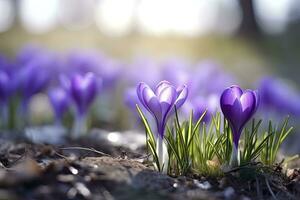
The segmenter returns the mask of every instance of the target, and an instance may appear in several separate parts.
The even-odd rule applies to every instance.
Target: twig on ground
[[[255,176],[256,184],[256,190],[258,199],[262,199],[262,196],[260,190],[261,192],[259,184],[259,180],[258,180],[257,176]]]
[[[103,156],[107,156],[111,157],[111,155],[105,153],[97,150],[93,148],[78,147],[64,147],[59,149],[64,150],[82,150],[89,151],[99,154]]]
[[[273,199],[277,200],[277,199],[273,191],[270,186],[268,179],[265,177],[265,181],[269,191],[273,198]]]

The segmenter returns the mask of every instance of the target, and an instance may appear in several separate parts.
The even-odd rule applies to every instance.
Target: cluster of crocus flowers
[[[165,128],[168,120],[170,116],[174,111],[175,107],[180,108],[186,100],[188,95],[188,88],[184,85],[177,87],[177,88],[167,81],[161,81],[156,87],[153,91],[147,84],[142,82],[138,85],[137,90],[137,94],[139,99],[141,103],[153,116],[155,120],[156,124],[156,128],[157,132],[156,139],[157,142],[156,149],[161,167],[164,167],[164,172],[167,167],[167,153],[166,148],[163,141],[165,132]]]
[[[226,89],[222,94],[220,99],[220,103],[222,111],[229,124],[232,131],[233,145],[232,157],[230,163],[233,167],[239,164],[239,142],[243,129],[245,125],[254,114],[257,109],[259,101],[257,91],[247,90],[243,91],[239,86],[234,85]]]
[[[85,131],[85,123],[90,106],[94,101],[98,93],[99,85],[104,90],[105,88],[105,94],[109,95],[115,100],[113,90],[120,79],[120,62],[117,61],[96,51],[87,51],[81,50],[69,57],[65,55],[62,56],[58,54],[35,45],[29,45],[20,50],[14,59],[10,59],[0,55],[0,94],[1,128],[6,129],[22,129],[26,126],[34,125],[28,120],[39,121],[31,116],[31,111],[35,112],[35,106],[32,105],[31,100],[36,96],[38,101],[43,98],[45,94],[49,96],[49,102],[53,110],[55,124],[62,125],[63,116],[68,110],[73,111],[74,105],[75,120],[74,131],[78,136]],[[111,99],[103,99],[113,106]],[[59,77],[65,77],[63,81]],[[102,112],[96,112],[97,114]]]
[[[28,106],[33,96],[43,91],[46,89],[51,78],[50,67],[52,65],[54,57],[51,56],[45,52],[39,51],[27,51],[23,50],[17,55],[15,60],[8,60],[8,58],[6,62],[1,62],[0,66],[1,80],[1,95],[2,125],[5,125],[1,128],[21,128],[29,122],[30,117],[28,117]]]
[[[167,81],[161,81],[156,87],[154,91],[146,84],[142,82],[137,86],[137,95],[141,103],[153,116],[155,120],[157,133],[156,138],[156,152],[158,156],[160,167],[167,167],[168,156],[166,148],[163,142],[164,139],[165,129],[168,119],[173,112],[174,114],[174,107],[178,108],[182,106],[187,99],[188,91],[187,87],[185,85],[181,86],[176,89],[172,84]],[[231,166],[235,166],[239,165],[239,140],[245,125],[257,110],[259,99],[257,91],[247,90],[243,90],[238,86],[234,85],[224,90],[220,98],[220,106],[225,118],[226,118],[232,131],[233,147],[230,163]],[[161,169],[164,171],[167,169]]]
[[[74,122],[73,124],[72,137],[77,138],[86,133],[87,133],[87,122],[88,112],[90,107],[94,101],[97,96],[99,89],[101,85],[101,81],[92,71],[87,73],[83,74],[76,73],[69,78],[63,75],[60,76],[61,87],[54,88],[50,90],[48,94],[49,100],[53,108],[55,116],[56,124],[61,125],[62,120],[63,116],[69,109],[72,102],[75,107]]]

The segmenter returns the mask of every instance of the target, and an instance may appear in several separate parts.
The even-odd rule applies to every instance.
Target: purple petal
[[[172,86],[168,86],[170,87],[165,87],[160,93],[158,96],[159,102],[162,103],[173,104],[176,99],[177,95],[175,88]]]
[[[256,111],[258,108],[260,104],[260,96],[258,90],[254,90],[256,91],[253,91],[255,96],[256,103],[254,112],[256,112]]]
[[[171,87],[167,87],[162,90],[159,97],[159,101],[161,105],[163,119],[165,119],[167,116],[169,112],[173,106],[176,99],[177,94],[175,89],[172,85]]]
[[[171,83],[165,80],[163,81],[162,81],[156,86],[155,93],[157,96],[160,96],[160,94],[166,87],[170,87],[173,85]]]
[[[233,105],[238,98],[239,100],[239,98],[231,88],[227,88],[226,91],[225,89],[221,96],[220,103],[221,101],[221,108],[222,106],[223,105]]]
[[[147,106],[144,101],[143,95],[143,91],[146,87],[150,87],[148,85],[143,82],[139,83],[139,84],[137,88],[137,92],[138,98],[144,107],[148,110]]]
[[[238,86],[236,85],[231,86],[230,88],[232,92],[236,97],[240,97],[243,93],[242,89]]]
[[[245,91],[240,98],[241,105],[242,107],[242,111],[245,112],[245,111],[250,109],[251,111],[255,109],[256,105],[256,100],[255,93],[253,91],[247,90],[249,91]]]
[[[185,85],[178,87],[176,91],[177,93],[177,98],[175,102],[175,104],[176,108],[177,108],[181,107],[186,100],[188,95],[188,89],[186,85]]]
[[[160,121],[162,118],[162,112],[160,103],[157,97],[154,93],[149,87],[145,87],[143,91],[142,95],[144,102],[147,107],[145,108],[148,108],[158,121]]]
[[[250,118],[251,118],[254,113],[256,109],[256,99],[255,92],[251,91],[252,90],[248,90],[241,96],[240,100],[242,107],[242,113],[243,111],[241,118],[241,127],[245,125]]]

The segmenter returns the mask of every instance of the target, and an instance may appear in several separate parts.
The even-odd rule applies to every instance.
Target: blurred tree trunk
[[[255,17],[255,13],[254,9],[253,0],[239,0],[242,12],[242,22],[238,32],[238,35],[246,37],[251,37],[256,38],[260,36],[261,34],[261,32],[258,25]]]

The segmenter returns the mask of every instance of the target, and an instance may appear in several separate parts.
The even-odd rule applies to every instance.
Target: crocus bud
[[[175,88],[172,84],[167,81],[161,81],[156,87],[154,91],[146,84],[142,82],[138,85],[137,90],[137,94],[140,101],[145,108],[152,114],[155,119],[157,127],[157,133],[158,133],[156,137],[157,141],[157,151],[159,159],[161,166],[166,166],[167,160],[167,156],[163,142],[164,133],[166,124],[170,115],[174,112],[174,107],[178,108],[181,107],[186,100],[188,95],[188,91],[187,86],[183,85],[177,88]]]
[[[61,125],[62,118],[65,112],[68,110],[70,101],[69,98],[68,94],[65,89],[59,88],[53,88],[55,89],[51,89],[48,93],[48,96],[51,104],[54,111],[56,122],[57,125]]]
[[[76,120],[74,128],[74,137],[78,137],[79,135],[84,133],[87,131],[86,128],[86,115],[89,108],[95,99],[97,95],[98,89],[100,85],[99,81],[93,73],[90,72],[84,75],[77,74],[72,77],[70,83],[70,94],[76,106],[77,111]]]
[[[228,88],[222,93],[220,101],[221,109],[231,128],[233,136],[233,151],[231,163],[233,165],[238,165],[239,163],[238,147],[239,141],[243,128],[247,122],[254,114],[258,106],[259,101],[258,96],[256,91],[248,90],[243,91],[239,86],[234,85]]]

